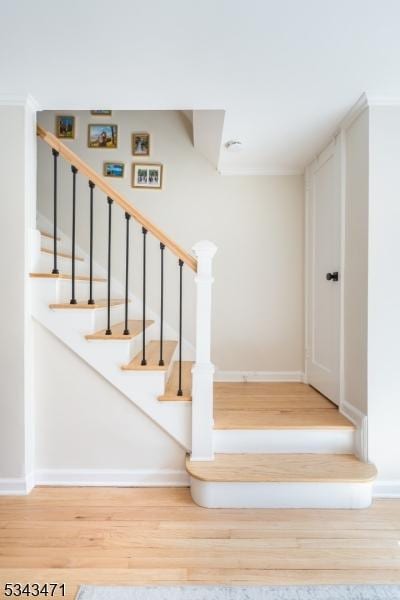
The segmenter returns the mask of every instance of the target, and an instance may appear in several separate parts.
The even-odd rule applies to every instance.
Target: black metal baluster
[[[125,259],[126,263],[125,278],[125,328],[123,334],[128,336],[130,333],[128,326],[128,288],[129,266],[129,224],[131,216],[129,213],[125,213],[126,223],[126,255]]]
[[[183,396],[182,385],[182,310],[183,288],[182,275],[183,261],[179,258],[179,374],[178,387],[177,396]]]
[[[163,323],[164,301],[164,255],[165,245],[162,243],[160,243],[161,257],[161,291],[160,314],[160,353],[159,366],[164,366],[163,353]]]
[[[110,320],[111,296],[110,298],[111,292],[111,240],[112,218],[112,208],[113,200],[109,197],[107,197],[108,209],[108,263],[107,286],[107,324],[106,335],[112,335]]]
[[[77,304],[75,293],[75,241],[76,219],[76,175],[78,171],[75,166],[71,166],[72,176],[72,239],[72,276],[71,287],[72,285],[71,293],[71,297],[70,304]]]
[[[145,334],[146,314],[146,243],[147,229],[142,226],[143,242],[143,295],[142,299],[143,305],[143,313],[142,324],[143,328],[142,335],[142,358],[141,365],[143,366],[147,365],[145,353],[146,338]]]
[[[59,152],[52,148],[53,162],[53,211],[53,219],[54,217],[53,226],[53,267],[52,274],[59,274],[59,271],[57,267],[57,189],[58,185],[57,178],[57,161],[59,154]]]
[[[93,192],[95,185],[92,181],[89,181],[90,195],[90,248],[89,267],[90,271],[89,292],[89,297],[88,304],[93,305],[95,302],[93,296]]]

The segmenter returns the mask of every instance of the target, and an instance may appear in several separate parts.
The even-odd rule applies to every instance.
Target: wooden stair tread
[[[297,382],[217,382],[214,384],[215,392],[221,397],[235,395],[255,397],[260,396],[292,396],[301,397],[306,396],[323,397],[317,390],[306,384]]]
[[[40,230],[40,235],[47,238],[55,240],[54,239],[54,235],[50,233],[43,231]],[[56,237],[57,241],[60,241],[61,239],[60,237]]]
[[[186,467],[189,474],[196,478],[204,481],[225,482],[312,482],[331,483],[338,482],[355,483],[369,482],[375,479],[377,473],[374,465],[362,462],[353,455],[326,454],[215,454],[215,461],[190,461],[189,454],[186,460]]]
[[[161,401],[192,401],[192,377],[191,370],[193,365],[193,361],[182,361],[182,396],[178,396],[177,393],[179,381],[179,361],[174,362],[171,374],[166,385],[165,393],[157,398]]]
[[[142,356],[142,352],[138,353],[128,364],[121,367],[124,370],[157,370],[164,371],[168,369],[168,368],[177,345],[177,341],[163,341],[163,348],[164,366],[159,366],[160,346],[159,341],[151,341],[146,346],[146,357],[147,365],[141,365]]]
[[[58,273],[60,274],[46,273],[30,273],[30,277],[35,278],[46,278],[61,279],[65,279],[69,280],[73,278],[71,274]],[[84,281],[89,281],[91,277],[84,275],[75,275],[75,280]],[[92,277],[93,282],[106,282],[108,279],[97,277]]]
[[[338,411],[337,407],[316,390],[305,384],[297,383],[260,383],[214,383],[214,427],[219,430],[240,429],[333,429],[354,430],[354,425]]]
[[[64,252],[57,252],[57,256],[59,257],[71,259],[72,261],[72,254],[71,254]],[[53,255],[53,250],[45,248],[42,247],[41,250],[42,253]],[[75,260],[82,261],[83,263],[84,259],[84,258],[79,256],[75,256]]]
[[[84,337],[88,340],[105,340],[109,341],[116,340],[130,340],[142,333],[143,329],[143,323],[142,319],[138,320],[129,320],[128,323],[129,334],[124,335],[125,325],[125,321],[111,326],[112,335],[106,335],[106,329],[103,329],[92,334],[89,334]],[[146,328],[152,325],[155,322],[152,320],[146,320],[145,325]]]
[[[87,300],[79,301],[75,304],[70,304],[69,302],[56,304],[50,304],[48,308],[55,309],[88,309],[90,310],[106,308],[108,303],[107,299],[100,300],[96,300],[94,304],[88,304]],[[126,301],[123,299],[113,299],[109,302],[111,306],[116,306],[123,305]]]

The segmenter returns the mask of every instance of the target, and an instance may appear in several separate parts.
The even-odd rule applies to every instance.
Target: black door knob
[[[333,273],[328,273],[326,274],[326,278],[328,281],[332,281],[337,282],[339,278],[339,273],[337,272],[331,272]]]

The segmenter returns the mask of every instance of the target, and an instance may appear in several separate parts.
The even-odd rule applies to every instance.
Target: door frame
[[[345,132],[339,129],[328,145],[319,153],[305,171],[305,354],[304,365],[305,369],[304,382],[309,384],[309,374],[312,339],[312,241],[312,187],[314,174],[332,155],[335,160],[335,179],[333,183],[336,187],[339,200],[340,220],[340,259],[339,263],[340,283],[339,318],[339,379],[338,384],[339,390],[338,397],[339,401],[338,406],[342,413],[345,386],[344,385],[344,301],[345,279]]]

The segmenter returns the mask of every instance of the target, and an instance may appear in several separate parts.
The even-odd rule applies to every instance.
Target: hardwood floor
[[[174,584],[257,584],[336,583],[400,583],[400,500],[376,500],[371,508],[364,510],[306,510],[228,509],[210,510],[197,507],[191,499],[187,488],[55,488],[37,488],[27,497],[0,497],[0,579],[2,591],[5,582],[66,582],[67,598],[73,598],[81,583],[117,585]]]
[[[214,383],[214,429],[354,429],[353,424],[340,413],[335,405],[310,386],[300,383]]]

